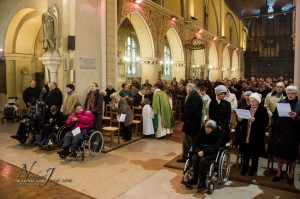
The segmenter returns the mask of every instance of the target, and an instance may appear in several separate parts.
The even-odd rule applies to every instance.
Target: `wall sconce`
[[[229,47],[230,46],[229,42],[226,46],[227,47]]]
[[[209,70],[213,68],[212,64],[211,66],[210,64],[208,67]]]
[[[225,71],[227,71],[227,68],[222,68],[223,73]]]
[[[237,71],[237,69],[231,69],[231,72],[233,72]]]
[[[0,52],[3,52],[5,50],[2,48],[0,48]]]
[[[218,37],[216,36],[212,39],[215,41],[219,40],[218,39]]]
[[[177,21],[175,20],[179,19],[175,16],[171,16],[171,20],[173,21]]]
[[[137,4],[140,4],[144,1],[142,0],[133,0],[133,2]]]

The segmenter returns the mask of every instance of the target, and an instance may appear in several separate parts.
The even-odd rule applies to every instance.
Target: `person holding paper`
[[[291,110],[292,111],[288,113],[290,117],[279,117],[277,109],[274,111],[272,119],[272,130],[268,150],[272,158],[278,162],[278,168],[276,176],[273,179],[274,182],[279,182],[282,178],[282,168],[283,164],[289,164],[289,171],[287,183],[290,184],[294,184],[294,172],[296,164],[296,161],[299,150],[299,139],[300,133],[299,135],[300,123],[300,102],[297,97],[298,93],[298,88],[294,86],[288,86],[286,89],[287,98],[278,103],[286,103],[290,104]]]
[[[261,105],[260,106],[261,100],[261,95],[258,93],[252,93],[249,98],[249,102],[250,106],[246,106],[245,109],[250,111],[251,118],[247,119],[242,119],[241,117],[237,117],[241,127],[241,141],[240,150],[243,155],[243,158],[241,175],[244,176],[248,171],[250,159],[251,159],[251,164],[250,171],[247,175],[252,176],[257,172],[258,166],[259,157],[264,151],[264,140],[265,130],[268,124],[269,120],[267,109]]]
[[[125,99],[121,98],[121,97],[119,94],[119,92],[114,92],[116,93],[111,94],[110,98],[112,99],[111,102],[111,110],[117,112],[119,116],[125,115],[125,119],[122,123],[121,120],[122,119],[120,119],[122,130],[123,128],[124,133],[124,137],[121,138],[127,141],[131,140],[132,134],[131,128],[131,124],[133,120],[133,114],[130,107],[126,102]]]
[[[73,114],[71,114],[67,120],[67,125],[71,127],[72,127],[73,130],[77,128],[80,128],[80,133],[75,135],[75,137],[72,131],[67,133],[64,138],[63,147],[62,145],[62,150],[58,152],[58,154],[67,156],[69,153],[69,148],[72,144],[71,155],[72,157],[76,157],[76,144],[79,140],[84,139],[85,135],[86,132],[87,134],[87,128],[93,126],[94,122],[94,115],[88,111],[87,111],[81,107],[83,106],[79,103],[75,103],[74,107],[75,111]]]

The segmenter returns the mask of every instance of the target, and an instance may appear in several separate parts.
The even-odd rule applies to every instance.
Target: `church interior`
[[[230,126],[229,131],[232,140],[226,146],[227,155],[222,160],[223,166],[217,166],[219,180],[206,180],[208,191],[200,191],[184,183],[187,162],[180,163],[176,160],[183,156],[183,145],[186,139],[182,117],[189,97],[188,84],[196,85],[200,96],[201,88],[205,87],[207,95],[213,100],[219,96],[215,89],[221,85],[232,87],[238,82],[245,93],[247,89],[261,94],[260,98],[267,99],[270,92],[277,92],[278,83],[283,83],[284,87],[300,88],[300,2],[295,0],[99,0],[0,0],[0,119],[0,198],[47,198],[147,199],[204,198],[212,199],[239,198],[286,198],[293,199],[300,198],[300,149],[298,154],[292,184],[287,182],[291,168],[289,163],[283,163],[283,179],[276,183],[274,179],[279,163],[267,153],[272,130],[271,126],[272,116],[265,129],[264,142],[265,153],[260,154],[258,168],[255,175],[241,175],[243,157],[238,146],[232,143],[238,128]],[[25,93],[28,88],[39,88],[38,98],[42,89],[49,86],[50,91],[59,88],[63,99],[56,112],[62,111],[66,116],[64,122],[68,124],[68,117],[76,113],[78,106],[84,108],[101,125],[80,143],[77,155],[70,157],[57,154],[67,140],[56,132],[61,132],[64,136],[73,130],[57,127],[50,145],[39,147],[27,142],[19,142],[11,138],[19,130],[24,117],[30,110],[30,100],[25,100]],[[158,125],[164,126],[165,118],[160,111],[166,109],[161,100],[159,110],[155,109],[155,89],[161,89],[170,101],[172,126],[163,136],[145,134],[144,104],[144,97],[152,91],[154,115],[158,112]],[[128,129],[126,119],[121,122],[120,114],[114,118],[112,91],[106,98],[109,86],[119,92],[121,98],[130,109],[133,119]],[[92,90],[91,85],[106,91],[101,102],[101,109],[95,114],[92,110],[95,98],[88,95]],[[65,101],[75,89],[77,94],[77,100],[71,113],[66,113]],[[297,105],[291,110],[296,113],[298,148],[300,139],[300,110]],[[5,112],[7,106],[13,107],[14,118],[9,118]],[[135,105],[135,96],[141,94],[143,105]],[[130,91],[133,102],[121,95]],[[286,99],[292,95],[290,90],[286,90]],[[45,108],[51,113],[50,106],[46,101]],[[300,94],[294,90],[294,94],[297,100]],[[234,117],[236,127],[238,122],[238,116]],[[242,90],[237,99],[243,98]],[[155,116],[151,116],[151,122],[155,122]],[[130,138],[126,137],[127,129],[130,133]],[[125,131],[124,140],[119,138]],[[223,183],[219,176],[225,175]],[[14,100],[14,105],[8,100]]]

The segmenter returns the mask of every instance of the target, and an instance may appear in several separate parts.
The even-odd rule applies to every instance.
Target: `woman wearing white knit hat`
[[[264,140],[265,130],[268,124],[269,119],[267,109],[261,105],[260,106],[261,100],[261,95],[258,93],[254,93],[250,95],[249,102],[250,105],[243,108],[250,111],[251,118],[247,119],[243,119],[239,117],[238,120],[242,128],[241,133],[241,142],[240,149],[243,155],[242,169],[241,174],[243,176],[248,172],[249,163],[251,158],[251,165],[250,169],[249,176],[253,176],[257,172],[259,156],[264,152]]]

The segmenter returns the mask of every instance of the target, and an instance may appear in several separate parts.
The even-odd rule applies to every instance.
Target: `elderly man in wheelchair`
[[[186,185],[187,188],[192,188],[192,185],[197,185],[198,192],[208,189],[211,194],[214,188],[214,184],[217,180],[221,183],[225,183],[228,177],[229,171],[229,167],[230,157],[228,152],[225,148],[222,134],[215,121],[209,120],[201,129],[199,135],[196,140],[194,145],[195,149],[192,150],[186,163],[183,175],[182,183]]]
[[[88,111],[87,111],[83,109],[81,104],[77,102],[74,106],[75,112],[69,116],[66,123],[69,126],[74,130],[69,132],[64,136],[62,150],[57,153],[62,157],[68,156],[70,152],[69,149],[72,144],[71,151],[71,157],[76,157],[76,148],[78,147],[78,143],[86,138],[86,135],[88,131],[88,128],[92,126],[94,122],[94,115]],[[75,133],[74,129],[77,129],[75,128],[80,128],[80,133]]]

